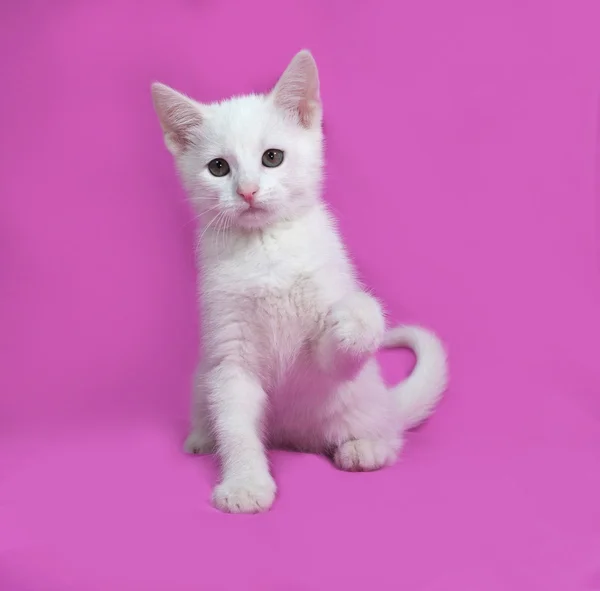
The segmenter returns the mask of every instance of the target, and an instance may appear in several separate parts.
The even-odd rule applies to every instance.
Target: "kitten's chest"
[[[222,288],[228,289],[233,293],[242,294],[254,298],[281,299],[285,300],[290,298],[294,300],[302,293],[306,292],[315,281],[323,262],[320,256],[309,247],[303,245],[293,236],[286,236],[275,239],[256,241],[221,262],[216,269],[216,279]]]
[[[245,261],[226,272],[227,276],[223,278],[229,292],[228,297],[243,304],[240,308],[245,312],[247,321],[269,330],[270,334],[281,334],[299,330],[314,319],[314,312],[319,295],[318,279],[317,274],[310,261],[284,260],[265,257]]]
[[[220,265],[205,277],[205,302],[212,326],[219,326],[214,337],[218,339],[235,331],[237,346],[243,347],[247,357],[259,360],[262,368],[268,368],[278,374],[285,371],[317,329],[320,317],[318,272],[320,267],[318,259],[293,249],[277,248],[270,249],[266,248],[248,249],[242,256],[220,261]]]

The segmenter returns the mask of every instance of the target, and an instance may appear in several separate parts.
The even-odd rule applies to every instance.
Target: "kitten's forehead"
[[[210,105],[209,110],[210,114],[206,122],[208,129],[215,140],[232,141],[263,137],[264,135],[277,132],[282,128],[284,121],[282,114],[278,111],[270,100],[265,95],[248,95],[250,96],[235,97],[226,101]]]

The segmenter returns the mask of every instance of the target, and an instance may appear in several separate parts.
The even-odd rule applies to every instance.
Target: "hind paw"
[[[335,465],[342,470],[349,471],[372,471],[394,463],[397,457],[398,447],[384,440],[357,439],[348,441],[340,445],[335,451],[333,457]]]
[[[214,442],[211,436],[200,430],[194,429],[189,434],[184,444],[184,452],[191,454],[209,454],[214,452],[215,447]]]

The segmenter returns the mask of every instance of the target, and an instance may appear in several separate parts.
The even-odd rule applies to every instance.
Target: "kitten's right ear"
[[[168,150],[175,156],[179,155],[185,151],[193,141],[193,132],[202,122],[202,116],[198,104],[182,94],[163,84],[154,81],[151,88],[153,104],[163,130],[165,144]]]

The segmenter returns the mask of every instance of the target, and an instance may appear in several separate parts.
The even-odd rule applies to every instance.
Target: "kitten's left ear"
[[[276,105],[294,115],[302,126],[306,128],[311,128],[320,124],[321,120],[322,110],[319,89],[319,82],[317,66],[311,53],[307,50],[301,50],[292,60],[272,91],[272,95]]]

